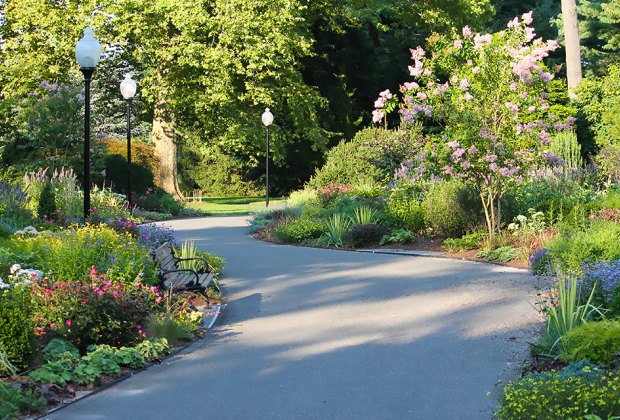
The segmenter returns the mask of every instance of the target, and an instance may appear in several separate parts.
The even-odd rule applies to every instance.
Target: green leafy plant
[[[107,375],[116,377],[120,375],[121,369],[116,357],[116,349],[108,345],[89,346],[89,351],[86,355],[82,357],[75,369],[74,374],[74,379],[77,383],[87,385],[97,383],[103,375]]]
[[[384,245],[390,243],[398,243],[405,244],[411,242],[415,236],[413,232],[409,230],[405,229],[400,229],[392,232],[391,234],[383,236],[380,241],[380,245]]]
[[[407,229],[422,229],[425,225],[425,217],[421,202],[424,193],[419,186],[420,184],[400,182],[391,190],[387,201],[385,204],[385,211],[387,215],[387,221],[390,226]]]
[[[563,378],[556,374],[544,379],[539,379],[528,377],[507,385],[500,400],[500,407],[496,413],[497,419],[543,419],[556,418],[560,419],[583,418],[585,413],[594,414],[606,419],[614,413],[620,413],[620,376],[612,373],[600,376],[594,380],[578,376]]]
[[[580,168],[583,164],[583,160],[581,156],[581,145],[579,144],[575,130],[571,130],[569,131],[559,132],[554,135],[549,147],[549,152],[557,156],[562,159],[564,168]]]
[[[122,366],[127,366],[136,369],[143,368],[146,364],[145,358],[142,355],[139,350],[134,347],[124,347],[124,346],[116,350],[115,354],[117,362]]]
[[[362,206],[354,209],[352,221],[355,225],[365,225],[376,224],[377,220],[376,216],[378,211],[368,206]]]
[[[18,387],[20,385],[8,385],[1,381],[0,382],[0,418],[5,419],[10,419],[17,418],[21,415],[31,415],[37,413],[45,407],[46,401],[33,390],[32,389],[26,390],[22,392]]]
[[[517,250],[510,246],[505,246],[494,249],[482,250],[476,254],[476,258],[484,259],[491,261],[508,262],[512,260],[517,259],[519,255]]]
[[[7,374],[15,376],[17,375],[17,371],[14,365],[10,361],[6,352],[4,348],[4,344],[0,341],[0,375],[4,375]]]
[[[319,238],[325,231],[325,226],[323,222],[314,218],[306,217],[301,217],[292,219],[276,227],[273,232],[278,239],[286,243],[299,243],[305,240]]]
[[[79,359],[79,352],[78,348],[68,341],[60,338],[54,338],[47,344],[43,351],[43,357],[47,362],[59,360],[59,357],[65,353],[68,352],[75,357]]]
[[[72,360],[68,359],[58,360],[49,362],[37,369],[29,373],[29,378],[36,382],[45,384],[52,383],[63,386],[74,379],[74,372],[75,366]]]
[[[6,356],[10,363],[18,369],[26,368],[29,364],[36,356],[39,350],[38,343],[34,335],[33,308],[30,301],[30,290],[23,284],[21,285],[13,285],[7,289],[0,289],[0,335]]]
[[[458,252],[470,250],[479,248],[485,243],[488,236],[486,232],[482,231],[464,235],[460,238],[448,238],[444,240],[442,244],[444,248],[450,252]]]
[[[350,230],[352,226],[351,220],[347,217],[341,214],[333,214],[332,217],[325,220],[325,224],[327,231],[323,236],[325,239],[328,245],[333,245],[337,247],[343,246],[343,238],[344,234]]]
[[[580,360],[586,358],[594,363],[605,366],[612,364],[614,362],[620,362],[620,320],[607,320],[605,319],[598,322],[588,322],[571,329],[562,339],[562,345],[564,350],[561,356],[563,360],[570,362]]]
[[[166,355],[170,354],[171,350],[169,346],[168,342],[166,338],[149,338],[136,345],[135,347],[140,353],[144,358],[148,362],[161,361]]]

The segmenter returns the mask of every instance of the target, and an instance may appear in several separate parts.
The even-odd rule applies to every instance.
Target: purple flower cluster
[[[607,306],[620,291],[620,261],[604,261],[597,263],[583,266],[583,275],[577,280],[581,288],[581,297],[587,299],[593,288],[595,288],[595,304]]]
[[[548,248],[541,247],[536,250],[529,258],[530,266],[534,275],[544,275],[548,273],[551,260]]]

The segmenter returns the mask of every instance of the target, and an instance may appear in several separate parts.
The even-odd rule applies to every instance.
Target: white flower
[[[10,273],[13,275],[20,270],[21,270],[21,265],[17,264],[13,264],[10,268]]]
[[[0,278],[0,290],[3,289],[9,289],[11,287],[10,284],[6,283],[1,279],[3,278]]]

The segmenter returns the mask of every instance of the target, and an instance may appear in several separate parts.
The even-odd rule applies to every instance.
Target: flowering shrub
[[[63,338],[78,346],[83,353],[90,344],[107,344],[117,346],[135,343],[145,336],[142,328],[147,318],[156,309],[162,298],[156,286],[147,286],[140,282],[128,285],[110,280],[107,275],[98,273],[96,269],[90,269],[89,281],[56,281],[46,278],[34,282],[32,289],[32,304],[36,314],[36,331],[40,334],[47,334]]]
[[[31,219],[32,213],[27,209],[28,201],[29,203],[28,196],[23,190],[20,185],[12,185],[4,181],[0,181],[0,209],[1,219],[3,219],[15,223],[21,223]]]
[[[616,224],[620,222],[620,209],[600,209],[597,213],[589,216],[589,220],[601,220],[610,221]]]
[[[449,177],[455,176],[462,177],[477,186],[484,209],[489,238],[493,236],[494,229],[499,226],[498,213],[494,203],[501,197],[508,180],[522,181],[528,170],[547,158],[553,160],[554,156],[547,151],[553,132],[569,129],[575,119],[563,122],[548,113],[549,106],[544,85],[554,78],[544,67],[542,60],[559,45],[554,41],[545,42],[535,37],[531,12],[509,22],[507,29],[494,34],[474,34],[468,26],[463,29],[461,38],[451,39],[437,36],[431,39],[432,55],[419,47],[411,51],[414,65],[409,67],[410,74],[415,80],[401,85],[402,101],[398,106],[401,119],[407,121],[423,118],[431,119],[433,127],[444,127],[440,136],[433,133],[424,140],[424,148],[404,175],[416,179],[430,175]],[[375,104],[374,122],[382,121],[399,100],[388,91],[383,91]]]
[[[118,233],[113,229],[104,225],[91,226],[91,225],[60,230],[56,232],[44,232],[34,237],[21,236],[13,240],[12,245],[20,254],[33,256],[33,264],[58,281],[88,280],[87,274],[93,265],[98,271],[104,272],[112,281],[132,284],[139,275],[143,276],[144,282],[153,284],[157,282],[155,268],[150,255],[150,249],[139,244],[137,239],[126,233]]]
[[[154,255],[154,251],[165,242],[170,242],[175,245],[177,242],[174,236],[174,231],[168,227],[158,225],[153,223],[139,225],[137,228],[138,232],[137,236],[137,240],[139,244],[151,250],[151,254]]]
[[[578,279],[580,287],[580,301],[587,299],[593,289],[595,290],[592,301],[593,304],[609,311],[605,315],[611,318],[620,315],[620,261],[601,261],[600,263],[584,265],[582,269],[583,273]]]
[[[535,275],[544,275],[549,273],[550,269],[550,264],[551,260],[548,248],[540,247],[529,257],[529,261],[532,272]]]
[[[331,184],[325,188],[318,188],[317,191],[319,199],[323,206],[327,206],[333,203],[340,196],[347,194],[353,190],[353,186],[349,184],[340,185],[338,184]]]

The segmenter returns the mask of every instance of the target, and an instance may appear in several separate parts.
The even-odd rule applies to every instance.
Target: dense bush
[[[373,243],[378,243],[385,235],[389,235],[391,231],[388,227],[376,224],[363,224],[354,226],[353,228],[344,234],[343,241],[356,247],[363,246]]]
[[[558,238],[551,241],[547,244],[554,266],[558,269],[565,272],[570,269],[579,270],[584,263],[594,263],[607,260],[611,261],[620,259],[620,225],[605,221],[595,221],[586,230],[574,229],[566,229]]]
[[[487,233],[484,231],[481,231],[465,235],[460,238],[448,238],[443,241],[442,246],[450,252],[458,252],[470,250],[478,248],[485,242],[488,237]]]
[[[89,281],[53,281],[45,278],[33,283],[32,304],[37,316],[37,328],[40,333],[63,338],[74,344],[84,353],[87,347],[92,344],[107,344],[120,346],[137,342],[141,338],[146,320],[161,299],[156,288],[151,288],[139,283],[128,285],[110,281],[107,277],[92,270]]]
[[[178,215],[184,206],[174,199],[174,197],[160,188],[156,187],[157,188],[147,188],[143,194],[136,194],[133,199],[133,203],[140,208],[144,210],[162,213],[169,213],[173,215]]]
[[[273,233],[278,239],[286,243],[299,243],[305,240],[319,238],[325,231],[325,227],[322,221],[311,218],[302,217],[300,218],[295,218],[280,225],[275,228]]]
[[[34,358],[38,352],[38,344],[34,335],[33,309],[30,303],[30,294],[28,289],[23,285],[9,285],[9,283],[3,283],[5,288],[0,287],[0,340],[7,355],[10,362],[17,367],[21,369],[26,367]]]
[[[479,197],[473,188],[458,180],[450,180],[431,185],[422,202],[422,206],[427,224],[439,235],[450,237],[459,237],[468,231],[479,227],[483,222],[481,215],[481,206]]]
[[[599,322],[589,322],[581,325],[571,330],[563,339],[563,345],[564,351],[562,357],[569,362],[581,360],[585,358],[594,363],[605,366],[609,365],[615,361],[620,362],[620,320],[603,320]]]
[[[51,182],[46,182],[43,186],[39,199],[37,210],[37,216],[40,218],[47,218],[52,219],[57,216],[56,213],[55,195],[53,186]]]
[[[31,415],[38,412],[44,408],[45,404],[45,400],[31,389],[21,392],[18,385],[6,385],[4,382],[0,381],[0,418],[5,419],[10,419],[19,418],[20,415]]]
[[[139,164],[150,171],[153,179],[158,179],[160,168],[160,161],[153,145],[134,139],[131,144],[132,159],[132,163]],[[107,152],[111,154],[120,155],[126,158],[127,154],[127,144],[125,140],[109,139],[105,139],[103,144]]]
[[[359,131],[351,141],[343,141],[327,152],[325,164],[315,174],[308,183],[309,188],[325,188],[332,184],[355,184],[362,180],[370,180],[384,184],[388,182],[402,161],[412,157],[419,146],[417,141],[420,131],[419,127],[414,126],[407,130],[387,130],[379,128],[367,128]]]
[[[564,378],[557,374],[550,375],[544,379],[539,379],[528,377],[507,385],[504,390],[504,395],[500,401],[501,406],[496,414],[499,419],[555,419],[582,418],[586,414],[595,414],[604,419],[611,415],[620,413],[620,375],[611,373],[592,379],[579,376]]]
[[[401,183],[393,188],[390,192],[388,199],[385,205],[385,211],[387,218],[387,223],[395,227],[410,229],[420,229],[424,227],[425,221],[425,217],[421,202],[424,191],[417,185],[410,183]]]
[[[56,232],[46,232],[36,236],[23,236],[15,238],[11,243],[13,253],[31,256],[30,260],[36,268],[47,273],[52,273],[55,280],[66,281],[87,280],[92,267],[108,275],[111,280],[131,284],[139,277],[148,283],[153,284],[157,282],[155,270],[150,254],[150,249],[138,244],[138,240],[127,233],[118,233],[113,229],[104,225],[90,226],[86,226],[61,230]]]
[[[128,164],[126,158],[118,154],[107,154],[99,157],[96,164],[93,168],[92,182],[100,186],[107,186],[111,188],[116,192],[121,193],[126,195],[127,175]],[[131,173],[131,186],[133,193],[141,194],[145,193],[148,188],[154,187],[154,176],[150,169],[138,163],[135,163],[132,158]]]

